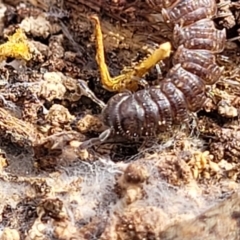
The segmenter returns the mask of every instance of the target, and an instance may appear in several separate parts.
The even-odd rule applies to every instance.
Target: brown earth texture
[[[177,126],[170,132],[163,133],[150,147],[137,144],[111,142],[82,150],[78,147],[84,141],[98,136],[105,128],[101,116],[101,108],[98,101],[106,103],[115,93],[106,90],[102,85],[97,63],[94,25],[89,16],[94,13],[99,17],[102,28],[106,61],[111,76],[117,76],[127,69],[131,69],[151,54],[158,45],[172,39],[172,28],[161,21],[161,14],[147,5],[144,0],[44,0],[5,0],[0,3],[0,192],[0,240],[97,240],[199,240],[204,239],[215,240],[223,239],[229,240],[240,239],[240,196],[239,192],[240,168],[240,132],[239,121],[240,99],[240,36],[240,1],[222,0],[218,3],[218,12],[214,20],[219,29],[227,28],[227,40],[224,52],[216,55],[218,64],[224,67],[223,74],[216,84],[207,88],[207,101],[188,126]],[[156,80],[159,74],[154,66],[144,77],[150,85],[159,84]],[[172,55],[158,64],[163,76],[169,71]],[[86,94],[81,87],[81,80],[91,89],[91,94]]]

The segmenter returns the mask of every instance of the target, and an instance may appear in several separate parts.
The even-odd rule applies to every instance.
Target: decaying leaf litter
[[[143,1],[94,1],[48,1],[44,3],[32,0],[24,3],[8,0],[1,4],[1,44],[9,43],[9,36],[13,36],[17,29],[21,29],[20,35],[27,45],[29,50],[16,49],[25,57],[31,54],[31,59],[27,61],[22,57],[9,55],[9,49],[1,45],[1,106],[0,110],[1,150],[1,219],[2,239],[208,239],[238,239],[239,203],[239,138],[239,50],[238,41],[228,42],[225,51],[218,56],[218,62],[226,68],[217,85],[208,89],[208,100],[203,110],[197,116],[195,125],[190,126],[190,131],[183,127],[162,136],[161,143],[138,154],[138,146],[132,147],[116,144],[110,144],[84,151],[77,151],[79,144],[83,141],[101,133],[105,128],[98,116],[101,111],[99,105],[83,94],[79,80],[84,80],[101,101],[105,102],[115,94],[105,90],[101,85],[98,68],[95,58],[95,44],[94,27],[88,16],[93,13],[98,14],[103,28],[106,60],[111,76],[118,76],[123,69],[131,68],[145,58],[159,44],[171,39],[171,29],[162,23],[156,24],[159,19],[157,12],[146,7]],[[238,34],[239,8],[238,2],[224,2],[220,3],[219,14],[216,23],[227,28],[229,38],[236,38]],[[154,67],[145,78],[152,84],[156,84],[157,73]],[[160,65],[163,76],[168,70],[171,63],[170,59],[166,59]]]

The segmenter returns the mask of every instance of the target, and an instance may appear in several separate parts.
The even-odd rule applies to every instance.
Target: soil
[[[171,133],[167,132],[149,147],[125,143],[109,143],[83,150],[78,148],[82,142],[97,136],[105,129],[101,116],[101,102],[105,103],[116,93],[105,90],[102,85],[95,57],[96,49],[93,22],[88,18],[92,14],[97,14],[100,20],[103,32],[106,62],[111,76],[117,76],[125,69],[130,69],[144,59],[160,44],[171,40],[172,28],[161,21],[158,9],[150,9],[143,0],[75,0],[42,1],[34,0],[22,1],[6,0],[0,3],[0,53],[1,58],[0,71],[0,193],[1,197],[0,210],[0,239],[6,240],[75,239],[90,240],[169,239],[239,239],[240,203],[239,187],[240,173],[240,130],[239,126],[240,92],[240,79],[239,12],[240,6],[237,1],[219,1],[218,16],[214,20],[219,28],[226,28],[228,37],[224,51],[216,56],[219,64],[224,67],[223,75],[215,85],[207,88],[208,99],[202,110],[194,116],[194,121],[188,126],[177,126]],[[14,45],[7,45],[18,28],[22,43],[29,46],[30,52]],[[155,67],[144,77],[150,85],[157,84],[157,71]],[[168,72],[171,62],[171,57],[159,63],[163,77]],[[90,97],[79,86],[82,80],[99,100]]]

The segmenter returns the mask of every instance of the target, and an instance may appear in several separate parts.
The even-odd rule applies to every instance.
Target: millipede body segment
[[[149,87],[133,93],[129,92],[125,92],[117,94],[111,98],[102,112],[104,121],[109,128],[98,137],[83,143],[82,147],[88,147],[92,145],[106,141],[109,137],[118,136],[122,137],[127,140],[131,140],[135,141],[149,137],[157,136],[160,132],[165,131],[173,125],[189,121],[190,113],[199,111],[202,107],[205,100],[205,86],[214,84],[219,78],[223,69],[216,64],[214,53],[220,53],[224,48],[226,37],[225,29],[219,30],[216,28],[212,19],[216,13],[217,9],[215,0],[147,0],[147,3],[152,7],[161,11],[165,21],[174,26],[173,35],[173,44],[177,50],[176,51],[173,58],[173,66],[165,77],[158,86]]]

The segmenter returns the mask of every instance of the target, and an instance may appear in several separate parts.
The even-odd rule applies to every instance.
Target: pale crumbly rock
[[[13,142],[17,143],[22,146],[29,142],[29,143],[34,145],[37,138],[41,139],[41,135],[37,133],[37,131],[35,127],[30,123],[24,121],[13,116],[7,111],[3,108],[0,108],[0,120],[1,118],[0,125],[0,130],[1,134],[5,134],[9,136]]]
[[[53,35],[50,37],[48,47],[49,45],[49,53],[50,61],[52,61],[56,62],[56,65],[54,64],[57,69],[64,69],[62,68],[66,66],[64,65],[67,64],[63,61],[65,50],[63,46],[64,39],[64,35],[63,34],[59,35]]]
[[[2,149],[0,149],[0,173],[6,166],[7,168],[8,162],[6,156],[6,155]]]
[[[67,90],[67,91],[65,95],[65,99],[70,100],[68,101],[74,102],[78,101],[81,97],[82,95],[81,90],[77,81],[77,80],[70,77],[65,76],[67,77],[63,78],[63,84]]]
[[[88,114],[87,114],[77,122],[77,129],[83,134],[91,132],[103,132],[106,127],[105,127],[103,123],[98,117]]]
[[[48,46],[38,41],[31,40],[31,44],[37,49],[39,53],[41,53],[42,56],[47,57],[48,55],[49,50]]]
[[[28,41],[28,44],[29,50],[32,55],[32,60],[40,63],[43,63],[45,59],[44,60],[44,56],[43,53],[39,50],[43,50],[39,47],[41,47],[40,44],[36,44],[36,41],[34,44],[32,41]]]
[[[223,239],[230,240],[239,239],[239,224],[240,196],[236,193],[230,197],[191,220],[187,221],[180,222],[170,226],[163,231],[159,234],[159,239],[172,240],[170,239],[180,240],[184,239],[189,240],[195,239],[196,240],[208,239],[212,240],[219,239]]]
[[[44,79],[40,86],[40,90],[39,92],[40,96],[41,96],[49,101],[51,101],[54,99],[63,99],[66,92],[66,89],[63,83],[63,79],[65,78],[63,74],[59,72],[46,72],[43,77]]]
[[[194,178],[197,179],[204,177],[205,179],[209,179],[211,176],[218,175],[220,176],[222,172],[218,164],[213,161],[214,157],[215,156],[211,155],[208,151],[200,152],[202,151],[198,151],[194,152],[191,159],[188,163],[188,164],[191,168],[192,173]]]
[[[64,220],[66,221],[54,221],[54,226],[53,224],[54,231],[53,235],[56,239],[67,240],[73,240],[82,239],[78,237],[80,236],[79,235],[76,226],[70,221]]]
[[[47,239],[53,237],[59,239],[68,240],[72,239],[77,236],[77,229],[72,222],[67,210],[64,205],[64,204],[60,199],[56,198],[48,198],[41,202],[37,208],[38,217],[31,228],[28,233],[27,240],[40,240]],[[48,217],[48,224],[43,224],[42,218]]]
[[[51,31],[51,24],[46,18],[44,15],[40,15],[35,18],[31,16],[27,18],[26,18],[19,24],[20,28],[24,30],[26,33],[31,34],[35,37],[42,37],[46,39],[50,35]]]
[[[2,240],[20,240],[20,236],[19,232],[15,229],[13,229],[6,227],[3,231],[3,232],[0,238]]]
[[[229,101],[225,100],[221,100],[218,104],[218,113],[222,116],[228,118],[233,118],[238,116],[238,109],[233,106],[232,105]]]
[[[81,143],[85,138],[83,135],[74,131],[64,131],[59,128],[59,132],[45,138],[38,142],[34,147],[35,156],[36,156],[38,160],[37,165],[40,169],[53,168],[66,167],[80,160],[93,160],[95,156],[86,150],[79,151],[78,148]]]
[[[180,157],[176,157],[176,155],[174,154],[166,154],[161,160],[156,162],[154,159],[153,165],[154,163],[163,178],[165,180],[169,183],[175,185],[179,185],[186,184],[192,181],[193,177],[190,166],[187,164],[185,160]]]
[[[25,239],[26,240],[51,240],[51,236],[48,236],[50,232],[50,231],[47,225],[42,222],[40,218],[37,218],[32,226],[29,230]]]
[[[46,120],[50,122],[53,126],[61,127],[63,129],[73,121],[75,120],[75,116],[71,115],[67,108],[59,104],[55,104],[51,106],[51,107],[46,115]]]
[[[55,71],[53,72],[46,72],[43,76],[44,82],[43,80],[40,84],[40,90],[39,92],[40,96],[48,100],[48,101],[52,101],[54,99],[64,100],[68,100],[71,102],[75,102],[79,101],[82,96],[84,95],[94,99],[91,100],[98,100],[90,89],[88,88],[86,83],[82,80],[80,82],[77,80],[68,76],[65,76],[63,73]],[[84,87],[82,83],[82,82],[84,82]]]
[[[113,218],[108,221],[112,223],[106,226],[106,228],[101,237],[100,240],[120,240],[134,239],[138,240],[143,239],[161,239],[157,237],[164,228],[168,222],[168,218],[166,214],[161,209],[153,207],[137,207],[135,208],[130,208],[122,214],[116,214]]]
[[[135,162],[129,164],[126,168],[124,172],[119,178],[117,182],[117,186],[121,196],[126,204],[130,204],[143,197],[144,192],[143,189],[143,183],[148,179],[149,175],[148,171],[144,165],[141,165]]]
[[[4,28],[4,21],[5,11],[7,10],[6,6],[1,2],[3,1],[0,1],[0,36],[2,36]]]

